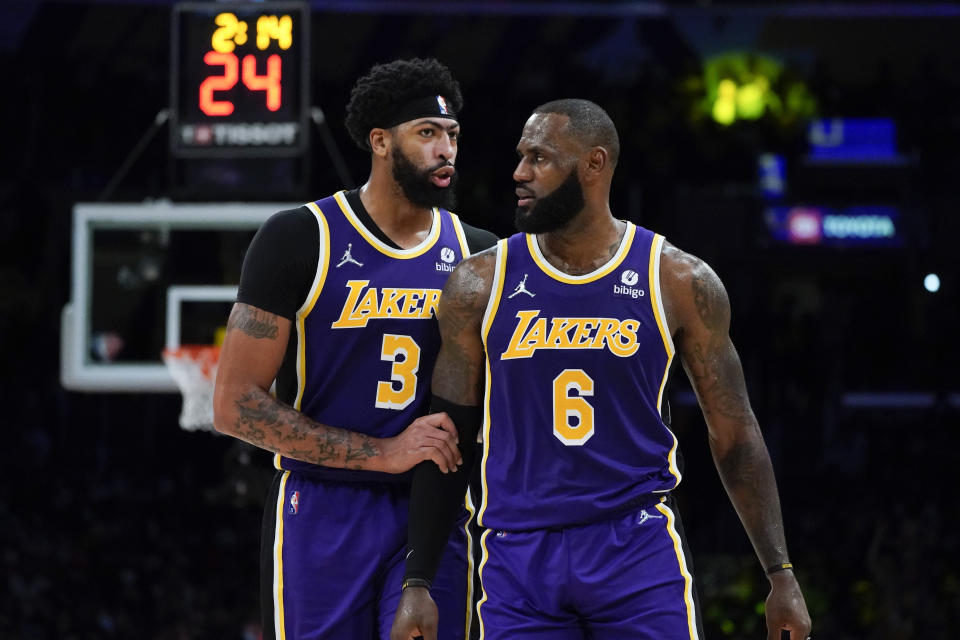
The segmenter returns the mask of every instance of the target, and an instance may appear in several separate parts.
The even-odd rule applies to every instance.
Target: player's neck
[[[626,228],[626,223],[613,217],[607,206],[600,210],[591,211],[587,208],[579,214],[562,230],[537,235],[537,240],[544,257],[555,267],[570,275],[581,275],[590,273],[606,264],[616,253],[622,241]]]
[[[411,248],[423,241],[430,233],[433,222],[432,209],[415,205],[408,200],[399,185],[390,177],[380,176],[373,172],[369,179],[359,190],[359,196],[367,212],[383,233],[402,248]]]

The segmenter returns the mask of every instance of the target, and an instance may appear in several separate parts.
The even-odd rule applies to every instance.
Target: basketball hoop
[[[181,427],[186,430],[213,430],[213,400],[214,384],[220,352],[220,347],[212,345],[181,345],[180,347],[163,349],[162,356],[170,374],[180,389],[183,397],[183,403],[179,421]]]

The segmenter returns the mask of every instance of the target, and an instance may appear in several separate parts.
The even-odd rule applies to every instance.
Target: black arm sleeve
[[[466,241],[471,254],[472,255],[480,252],[495,245],[499,238],[494,234],[488,231],[474,227],[461,221]]]
[[[278,212],[270,217],[256,233],[245,256],[237,298],[238,302],[251,305],[292,320],[308,294],[316,273],[320,247],[319,230],[315,216],[305,207]]]
[[[445,411],[456,425],[459,436],[459,448],[464,462],[456,472],[443,474],[433,461],[425,461],[415,467],[409,508],[408,539],[405,579],[418,578],[432,582],[464,496],[474,463],[477,433],[481,423],[482,412],[480,407],[455,404],[433,395],[431,403],[430,413]]]

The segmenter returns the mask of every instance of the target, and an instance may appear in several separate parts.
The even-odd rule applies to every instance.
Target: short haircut
[[[616,166],[620,152],[619,136],[612,120],[603,108],[589,100],[569,98],[551,101],[537,107],[533,113],[538,114],[556,114],[568,116],[569,120],[566,130],[582,144],[587,147],[602,146],[609,152],[612,166]]]
[[[372,129],[381,125],[385,117],[410,100],[427,96],[442,95],[455,113],[459,113],[464,103],[459,84],[445,65],[433,58],[427,59],[414,58],[397,60],[373,66],[367,74],[358,79],[353,88],[346,109],[345,125],[352,139],[361,149],[369,150],[369,134]]]

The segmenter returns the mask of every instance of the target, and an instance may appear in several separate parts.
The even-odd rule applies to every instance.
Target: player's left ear
[[[590,149],[584,157],[583,162],[583,178],[588,181],[601,175],[608,169],[610,160],[608,151],[603,147],[597,146]]]

